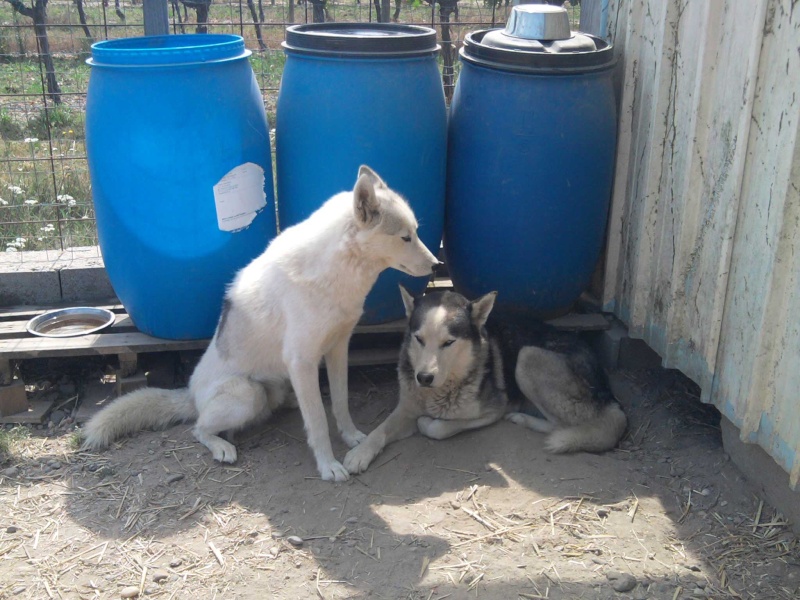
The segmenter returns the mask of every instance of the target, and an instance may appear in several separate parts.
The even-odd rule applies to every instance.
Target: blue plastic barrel
[[[351,24],[329,23],[292,26],[287,28],[285,44],[286,61],[277,104],[276,125],[276,161],[279,223],[282,229],[302,221],[331,196],[354,187],[359,165],[365,164],[373,168],[391,188],[403,195],[412,207],[420,224],[419,237],[435,255],[438,251],[443,230],[446,159],[446,110],[441,76],[437,63],[436,31],[425,27],[390,24]],[[397,285],[401,281],[413,293],[421,293],[428,282],[423,278],[412,278],[397,271],[384,271],[366,300],[362,324],[375,324],[404,317],[404,310]]]
[[[151,335],[171,339],[200,339],[212,336],[221,310],[224,289],[238,270],[263,251],[276,232],[269,134],[262,98],[241,36],[201,34],[130,38],[93,44],[86,113],[87,154],[101,251],[112,286],[138,328]]]
[[[594,37],[591,51],[555,53],[551,42],[521,41],[522,48],[488,46],[482,43],[487,30],[468,34],[460,53],[461,69],[452,100],[449,128],[446,218],[444,241],[446,260],[455,288],[471,298],[497,289],[496,308],[545,317],[567,312],[590,282],[604,242],[613,177],[616,140],[616,108],[612,79],[613,57],[610,45]],[[563,46],[579,44],[558,42]]]

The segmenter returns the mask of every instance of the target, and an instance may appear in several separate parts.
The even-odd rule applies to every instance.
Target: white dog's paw
[[[436,419],[426,416],[420,416],[417,420],[417,426],[421,433],[427,437],[434,439],[443,439],[443,437],[447,437],[443,431],[442,422],[440,419]]]
[[[343,463],[348,472],[353,474],[357,474],[365,471],[377,454],[366,444],[360,444],[348,452],[345,457]]]
[[[522,426],[526,426],[526,420],[527,415],[519,412],[511,412],[505,415],[505,419],[514,423]]]
[[[214,460],[224,463],[234,463],[237,459],[237,451],[234,445],[220,438],[209,440],[208,446],[212,453]]]
[[[339,482],[349,480],[349,474],[342,464],[335,460],[331,460],[330,462],[324,463],[318,463],[318,470],[322,479],[326,481],[335,481]]]
[[[343,441],[347,444],[350,449],[354,448],[366,439],[367,435],[355,428],[351,431],[341,433]]]

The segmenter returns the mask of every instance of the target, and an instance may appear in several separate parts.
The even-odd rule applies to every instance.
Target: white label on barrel
[[[262,167],[254,163],[245,163],[229,171],[213,188],[219,229],[223,231],[235,232],[249,226],[256,216],[258,212],[266,206],[266,195],[264,189],[265,179]]]

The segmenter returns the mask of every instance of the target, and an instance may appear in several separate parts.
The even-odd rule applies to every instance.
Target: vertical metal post
[[[165,35],[169,34],[169,25],[167,5],[167,0],[143,0],[144,32],[147,36]]]

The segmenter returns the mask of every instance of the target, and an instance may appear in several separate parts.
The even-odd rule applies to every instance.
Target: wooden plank
[[[33,306],[13,306],[0,308],[0,322],[12,320],[27,320],[44,312],[61,308],[67,308],[79,305],[74,302],[61,305]],[[125,312],[124,307],[118,303],[98,302],[100,303],[87,302],[80,305],[106,309],[119,314]]]
[[[136,353],[201,349],[208,345],[209,340],[165,340],[137,332],[132,333],[100,333],[72,338],[54,338],[34,337],[5,340],[0,340],[0,358],[9,359],[42,358],[94,355],[92,354],[105,355],[132,352]]]
[[[557,318],[546,321],[547,324],[561,330],[578,331],[602,331],[610,328],[610,322],[603,314],[597,313],[591,313],[583,314],[571,313]]]
[[[30,336],[26,329],[29,319],[23,319],[19,320],[10,320],[4,321],[0,320],[0,340],[5,339],[21,338]],[[118,312],[115,323],[108,328],[108,332],[118,333],[135,332],[137,329],[131,318],[124,312]],[[35,314],[42,314],[40,312]]]
[[[43,400],[30,400],[28,411],[0,418],[0,424],[39,424],[43,422],[45,414],[49,412],[53,406],[55,401],[51,400],[47,401]]]

